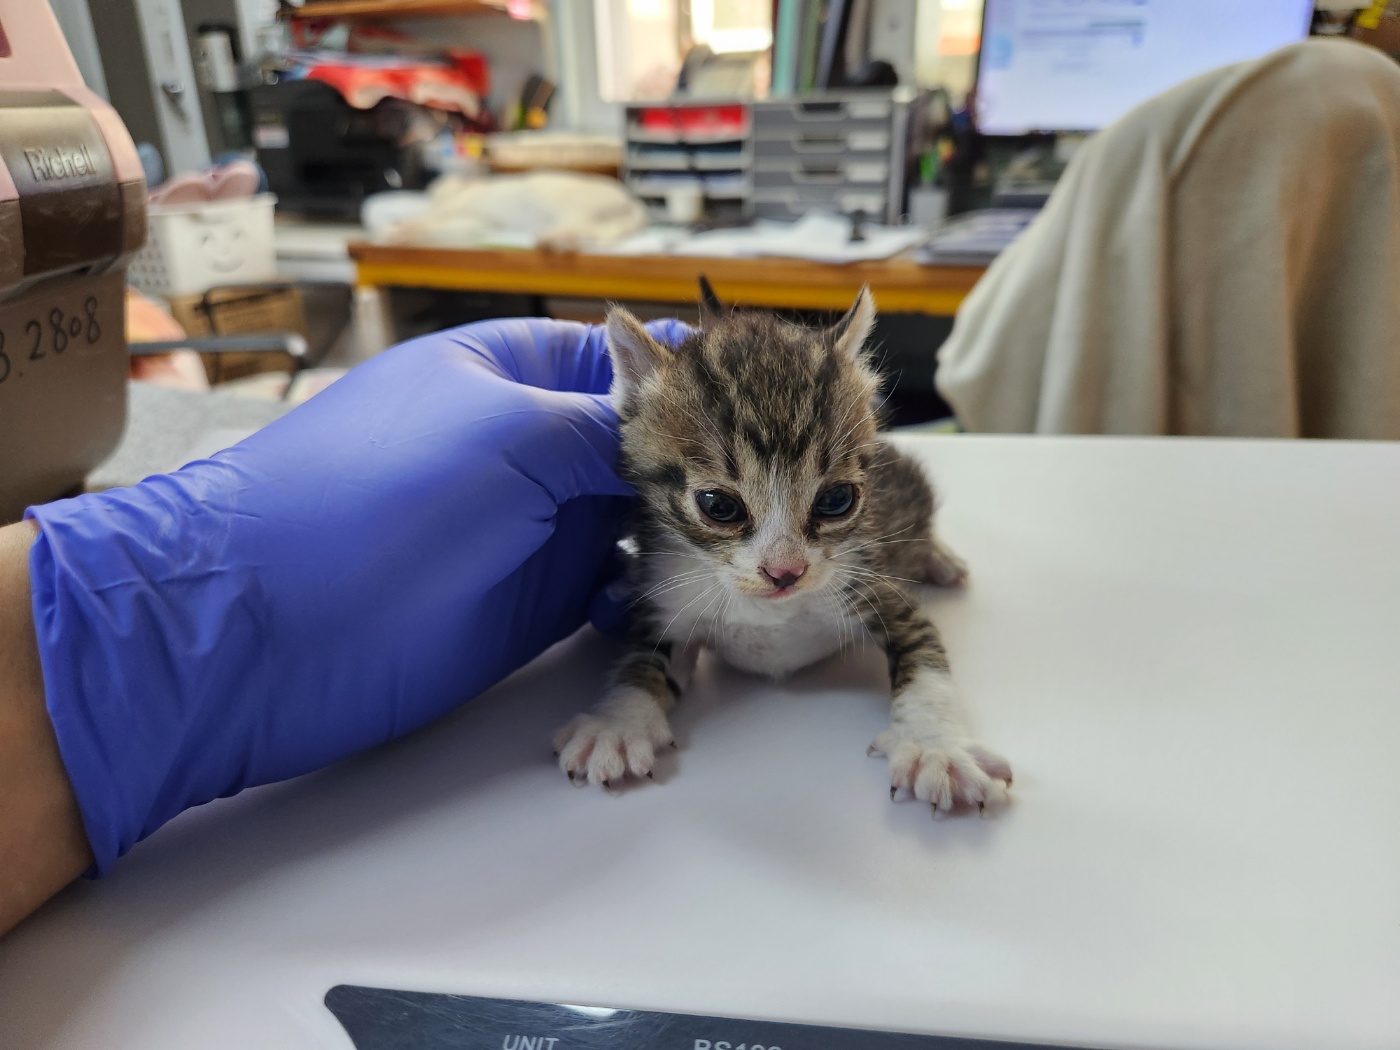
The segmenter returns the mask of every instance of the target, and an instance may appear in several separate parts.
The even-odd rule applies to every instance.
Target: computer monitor
[[[1007,136],[1046,132],[1094,131],[1108,124],[1140,102],[1199,73],[1224,64],[1254,58],[1308,35],[1314,0],[985,0],[976,92],[977,129],[985,135]]]

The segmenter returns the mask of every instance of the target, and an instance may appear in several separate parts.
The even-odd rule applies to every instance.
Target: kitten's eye
[[[742,503],[736,498],[725,493],[711,490],[707,490],[696,493],[696,502],[703,514],[715,522],[726,524],[738,523],[747,519],[747,513]]]
[[[813,508],[814,515],[818,517],[833,518],[841,517],[850,511],[855,501],[854,487],[849,483],[842,483],[833,486],[822,493],[817,499]]]

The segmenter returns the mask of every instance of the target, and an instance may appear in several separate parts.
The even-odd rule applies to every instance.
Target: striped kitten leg
[[[889,758],[892,798],[900,791],[932,805],[935,814],[951,810],[957,803],[982,806],[997,799],[1012,782],[1011,768],[1003,757],[973,741],[967,725],[966,714],[952,682],[946,651],[932,622],[891,586],[882,585],[867,596],[866,626],[887,651],[893,695],[891,727],[876,738],[869,753]]]
[[[676,745],[667,715],[681,695],[683,685],[694,665],[696,652],[688,650],[673,654],[673,643],[636,640],[614,669],[604,698],[591,712],[577,716],[555,735],[554,744],[560,767],[577,786],[589,783],[608,786],[628,775],[651,778],[656,748]]]

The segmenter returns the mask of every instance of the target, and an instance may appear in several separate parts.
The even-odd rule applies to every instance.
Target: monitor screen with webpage
[[[1256,57],[1308,35],[1313,0],[985,0],[983,33],[976,88],[977,127],[986,135],[1020,135],[1036,132],[1096,131],[1139,103],[1184,80],[1217,66]]]

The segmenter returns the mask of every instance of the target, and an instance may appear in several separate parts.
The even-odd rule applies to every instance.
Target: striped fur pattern
[[[608,327],[615,368],[614,394],[623,426],[623,472],[640,494],[629,543],[637,599],[632,647],[616,667],[603,702],[562,729],[555,740],[561,767],[575,783],[612,786],[626,777],[651,777],[657,749],[675,745],[666,715],[679,699],[700,650],[708,649],[739,669],[778,678],[870,637],[889,657],[893,722],[870,749],[889,758],[892,798],[902,795],[931,804],[935,813],[998,801],[1012,777],[1005,760],[971,740],[937,629],[917,605],[913,584],[961,585],[966,567],[933,536],[934,494],[921,469],[877,434],[878,379],[865,350],[875,316],[873,298],[864,290],[846,317],[832,329],[812,330],[760,313],[704,312],[701,327],[677,347],[661,347],[625,310],[611,312]]]

